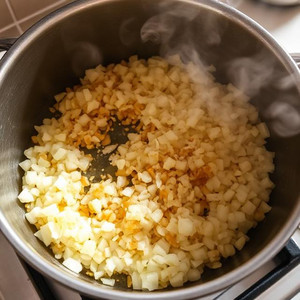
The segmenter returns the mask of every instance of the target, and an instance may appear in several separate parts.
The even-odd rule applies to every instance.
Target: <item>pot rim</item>
[[[300,221],[300,200],[298,205],[282,228],[268,245],[247,262],[226,274],[211,281],[190,287],[175,288],[170,290],[148,292],[144,291],[124,290],[118,290],[102,285],[83,281],[74,273],[51,264],[24,241],[10,226],[3,213],[0,210],[0,229],[19,254],[31,265],[43,274],[61,283],[66,286],[76,290],[83,294],[96,297],[102,297],[108,299],[149,299],[157,298],[160,299],[175,299],[192,298],[211,294],[221,290],[251,274],[273,257],[280,251],[296,229]],[[241,26],[252,33],[266,45],[276,56],[291,74],[294,79],[300,95],[300,74],[297,65],[287,53],[264,28],[247,16],[236,9],[222,3],[211,0],[202,0],[201,3],[194,0],[175,0],[174,2],[197,6],[198,7],[206,7],[213,10],[227,18],[231,18]],[[0,63],[0,82],[2,81],[10,67],[14,59],[21,55],[24,48],[30,46],[30,43],[41,35],[55,23],[69,15],[75,14],[85,7],[97,5],[101,3],[112,2],[116,2],[120,0],[81,0],[69,4],[48,15],[34,25],[21,36],[3,58]]]

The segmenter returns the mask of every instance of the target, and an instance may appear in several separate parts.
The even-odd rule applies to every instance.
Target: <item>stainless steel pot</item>
[[[260,0],[269,4],[281,6],[285,6],[298,5],[300,2],[299,0]]]
[[[296,228],[300,220],[299,186],[300,170],[300,138],[298,124],[300,112],[300,75],[296,64],[292,59],[263,28],[247,17],[234,9],[215,1],[153,0],[90,0],[75,2],[46,17],[21,36],[3,58],[0,67],[0,125],[1,131],[0,154],[1,161],[0,198],[0,229],[22,257],[40,272],[86,295],[111,299],[188,299],[206,295],[224,288],[247,276],[275,255],[284,245]],[[268,142],[268,148],[276,153],[276,171],[271,177],[277,186],[271,196],[270,204],[273,208],[265,220],[249,233],[250,240],[243,250],[231,258],[225,260],[222,268],[215,270],[206,270],[200,282],[186,284],[183,288],[167,289],[150,293],[130,290],[125,288],[104,286],[82,274],[77,275],[66,269],[53,256],[33,235],[33,229],[25,220],[23,206],[18,203],[17,196],[20,190],[21,175],[18,169],[18,163],[22,160],[23,150],[28,147],[34,124],[39,124],[46,115],[53,96],[64,88],[77,82],[76,78],[81,75],[85,69],[101,63],[117,62],[134,54],[144,57],[165,53],[167,51],[183,51],[186,57],[201,57],[202,63],[215,65],[217,69],[216,76],[218,81],[240,83],[242,74],[250,83],[259,76],[261,70],[269,70],[268,76],[264,76],[253,94],[252,101],[258,108],[262,119],[266,121],[271,131],[271,137]],[[145,22],[153,17],[158,21],[145,36]],[[237,58],[241,69],[232,70],[231,66],[236,64]],[[265,65],[259,72],[252,66]],[[184,47],[191,44],[194,50]],[[168,25],[167,30],[161,24]],[[141,40],[141,28],[144,35]],[[165,15],[169,18],[166,24]]]

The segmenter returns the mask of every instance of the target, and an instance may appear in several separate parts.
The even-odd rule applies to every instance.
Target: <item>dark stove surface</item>
[[[222,292],[215,295],[210,296],[209,299],[225,299],[248,300],[256,299],[273,286],[279,283],[281,279],[285,277],[290,272],[299,266],[300,266],[300,249],[292,239],[291,239],[283,249],[278,254],[273,260],[276,266],[265,275],[241,293],[233,295],[232,290],[232,286]],[[60,295],[56,295],[49,284],[47,279],[27,264],[24,262],[24,266],[28,273],[30,278],[34,285],[41,299],[48,300],[63,300]],[[291,292],[300,289],[300,283],[298,287],[291,287]],[[89,297],[81,296],[81,300],[91,300]],[[293,294],[288,297],[294,296]]]

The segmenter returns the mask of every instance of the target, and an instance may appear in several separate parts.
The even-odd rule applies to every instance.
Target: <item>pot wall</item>
[[[117,62],[134,54],[143,57],[181,51],[189,58],[189,53],[197,52],[203,63],[215,65],[217,69],[216,76],[218,81],[239,83],[239,77],[229,69],[237,58],[251,58],[255,61],[263,62],[272,69],[272,75],[265,80],[265,84],[254,93],[252,101],[260,111],[262,117],[270,127],[272,135],[268,143],[268,148],[276,153],[276,171],[272,178],[276,185],[270,201],[273,208],[265,220],[250,232],[250,240],[243,250],[232,258],[227,259],[221,269],[206,271],[200,283],[192,283],[174,292],[165,291],[152,293],[142,293],[143,298],[162,297],[181,298],[206,294],[230,284],[254,270],[276,253],[288,239],[299,222],[299,195],[300,159],[299,155],[300,141],[300,134],[281,137],[276,130],[276,118],[268,112],[271,104],[282,99],[290,99],[290,105],[299,112],[299,75],[286,54],[266,35],[257,33],[257,27],[251,27],[248,20],[244,24],[239,17],[231,11],[208,1],[201,5],[191,3],[188,7],[182,10],[183,1],[178,1],[177,5],[155,6],[153,1],[128,0],[130,1],[104,1],[98,4],[94,1],[83,1],[72,8],[44,21],[28,32],[13,46],[2,63],[0,71],[0,114],[2,137],[0,145],[1,171],[0,192],[0,224],[3,231],[21,254],[42,272],[70,286],[90,294],[109,297],[141,297],[141,292],[123,294],[104,286],[101,291],[93,280],[83,275],[77,275],[65,269],[33,235],[33,228],[24,220],[24,209],[16,200],[20,187],[21,174],[17,170],[33,131],[33,124],[39,124],[48,113],[48,108],[53,102],[53,96],[67,86],[77,84],[78,76],[82,76],[85,69],[101,63]],[[168,11],[172,32],[167,38],[167,44],[160,39],[150,37],[146,42],[141,39],[141,29],[146,21],[162,12],[162,6],[164,12]],[[283,89],[278,87],[278,81],[294,72],[289,85]],[[217,25],[219,38],[211,40],[212,31]],[[245,73],[251,73],[253,64],[245,64]],[[182,45],[189,45],[194,48],[186,50]],[[213,22],[213,26],[208,26],[209,22]],[[166,3],[170,1],[158,1]]]

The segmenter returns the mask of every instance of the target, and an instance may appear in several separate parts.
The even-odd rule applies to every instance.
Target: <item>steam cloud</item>
[[[238,58],[230,63],[228,66],[228,73],[234,84],[247,95],[251,97],[254,97],[260,94],[261,90],[268,86],[273,86],[274,89],[281,92],[274,96],[273,102],[266,103],[267,99],[261,99],[259,107],[263,107],[262,114],[266,120],[270,121],[269,127],[279,136],[286,137],[290,137],[300,133],[300,107],[299,98],[289,95],[289,89],[295,85],[293,74],[284,77],[275,67],[275,62],[273,58],[267,57],[264,53],[259,53],[252,57],[246,57]],[[283,95],[285,91],[287,95]]]
[[[240,57],[232,61],[228,65],[228,73],[229,77],[237,87],[250,97],[257,95],[261,89],[267,85],[273,80],[274,68],[274,61],[266,57],[264,53],[261,52],[256,55],[251,57]]]
[[[79,40],[74,34],[78,29],[78,24],[70,23],[63,27],[61,32],[61,36],[64,48],[69,57],[72,69],[76,77],[82,76],[83,69],[86,69],[99,64],[103,62],[103,56],[99,47],[95,44],[89,41],[89,35],[92,36],[93,34],[92,29],[86,24],[80,24],[80,27],[87,33],[87,37],[83,40]]]
[[[296,135],[300,133],[300,121],[299,104],[298,106],[298,110],[296,105],[291,105],[294,99],[283,99],[286,101],[276,101],[270,105],[270,106],[267,110],[267,117],[271,120],[272,124],[272,128],[279,136],[290,137]]]
[[[82,66],[85,66],[90,67],[96,65],[97,65],[102,62],[102,55],[98,47],[95,45],[86,41],[81,41],[83,42],[78,42],[74,43],[70,52],[71,52],[71,59],[73,72],[78,76],[82,76]]]
[[[188,26],[181,28],[176,27],[178,20],[183,18],[186,25],[197,17],[198,12],[195,10],[188,10],[184,7],[177,6],[172,8],[163,6],[160,11],[162,12],[147,20],[140,31],[142,42],[151,42],[160,46],[160,56],[167,58],[174,54],[179,54],[184,63],[191,62],[197,65],[203,71],[205,64],[203,59],[200,55],[195,44],[195,36]],[[266,53],[258,50],[257,54],[251,57],[238,57],[232,61],[227,65],[227,74],[231,81],[248,96],[253,97],[259,95],[264,87],[271,86],[278,90],[284,91],[289,89],[296,84],[292,74],[288,76],[276,72],[275,58],[270,57],[266,57]],[[279,136],[288,137],[296,135],[300,133],[300,110],[299,99],[294,97],[288,96],[282,98],[282,92],[280,92],[281,98],[277,100],[276,95],[273,101],[266,102],[259,106],[263,117],[268,120],[271,131]],[[222,44],[222,36],[225,29],[218,24],[218,16],[206,15],[203,24],[203,31],[208,33],[203,42],[208,48]],[[223,0],[219,1],[237,7],[243,0]],[[260,99],[262,103],[266,99]],[[177,35],[180,30],[181,34]],[[174,44],[174,36],[176,41]]]
[[[135,22],[135,18],[131,17],[133,18],[126,19],[121,25],[119,31],[119,36],[121,41],[125,46],[129,46],[134,43],[136,38],[135,35],[134,30],[136,26]]]
[[[160,54],[165,57],[175,54],[180,54],[183,61],[192,61],[193,63],[202,65],[202,61],[199,57],[194,42],[195,37],[189,27],[181,28],[181,33],[179,37],[177,35],[178,28],[175,24],[180,20],[184,20],[183,26],[189,25],[189,21],[193,20],[198,16],[198,12],[195,10],[189,9],[185,6],[179,5],[171,9],[165,9],[166,7],[160,8],[163,12],[148,19],[141,29],[141,38],[143,42],[151,42],[156,44],[160,44]],[[211,46],[220,44],[224,28],[218,27],[218,20],[211,15],[207,15],[202,25],[203,27],[203,31],[208,33],[205,40],[205,44]],[[178,40],[174,44],[174,38]]]

